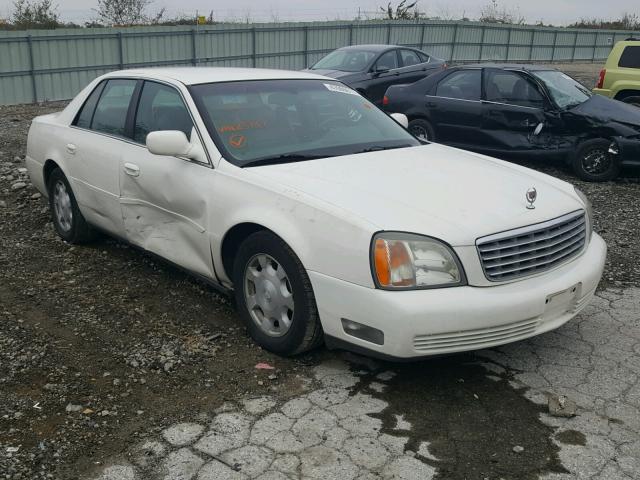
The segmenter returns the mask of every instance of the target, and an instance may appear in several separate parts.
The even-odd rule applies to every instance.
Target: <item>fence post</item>
[[[451,47],[451,57],[450,62],[453,63],[455,55],[455,48],[457,43],[458,29],[459,25],[457,22],[454,26],[454,32]]]
[[[256,28],[254,25],[251,29],[252,52],[252,65],[255,69],[257,62],[256,53]]]
[[[391,42],[391,31],[392,25],[393,24],[389,23],[387,25],[387,36],[386,43],[388,46]]]
[[[424,44],[426,29],[426,25],[424,22],[422,25],[421,38],[420,45],[420,49],[422,49],[424,48]]]
[[[551,58],[551,63],[553,63],[555,58],[555,54],[557,46],[557,42],[558,32],[559,31],[555,30],[554,35],[554,39]]]
[[[354,26],[352,22],[349,26],[349,45],[353,45],[353,32]]]
[[[479,55],[479,61],[482,61],[483,57],[484,44],[485,40],[486,30],[486,25],[482,25],[480,46]]]
[[[597,32],[595,32],[594,44],[592,52],[592,58],[591,60],[593,64],[595,62],[596,50],[597,46],[598,48],[598,43],[599,33]]]
[[[507,44],[506,47],[506,54],[505,61],[509,61],[510,46],[511,42],[513,28],[511,25],[508,30]]]
[[[29,61],[29,70],[31,81],[32,92],[33,98],[33,103],[37,103],[38,99],[36,83],[35,74],[33,50],[32,41],[32,37],[29,33],[27,36],[28,49]]]
[[[533,52],[535,36],[535,31],[534,29],[530,29],[531,36],[529,54],[529,59],[527,60],[531,61],[533,57]]]
[[[303,34],[304,32],[303,41],[304,63],[304,68],[308,68],[308,34],[309,28],[306,24],[303,28]]]
[[[197,33],[195,28],[191,29],[192,50],[192,58],[191,62],[193,66],[197,66],[197,58],[196,37],[196,33]]]
[[[119,68],[121,71],[124,67],[124,64],[123,47],[122,32],[120,30],[117,35],[118,40],[118,44],[119,64]]]
[[[575,33],[573,46],[572,53],[571,61],[574,62],[575,62],[575,58],[577,42],[578,38],[578,32],[576,31]]]

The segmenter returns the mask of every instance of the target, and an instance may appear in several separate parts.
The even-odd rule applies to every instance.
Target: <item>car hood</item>
[[[356,75],[360,72],[348,72],[336,70],[320,69],[307,69],[303,71],[336,79],[343,79],[352,76]]]
[[[320,200],[369,222],[375,230],[397,230],[427,235],[439,238],[454,246],[473,245],[478,237],[549,220],[583,207],[569,184],[540,173],[483,156],[436,144],[336,157],[324,159],[251,168],[256,174]],[[538,193],[535,209],[528,209],[525,194],[530,187],[535,187]]]
[[[610,99],[600,95],[594,95],[586,101],[572,109],[571,113],[590,117],[590,119],[604,123],[615,122],[640,129],[640,108],[617,100]]]

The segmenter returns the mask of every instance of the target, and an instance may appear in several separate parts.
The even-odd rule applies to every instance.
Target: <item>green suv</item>
[[[604,68],[601,70],[596,88],[593,91],[598,94],[611,98],[635,105],[640,107],[640,39],[635,39],[631,38],[617,43],[616,43],[609,56]]]

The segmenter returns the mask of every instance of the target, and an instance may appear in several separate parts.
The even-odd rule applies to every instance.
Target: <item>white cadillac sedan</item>
[[[389,358],[410,358],[490,347],[530,337],[559,327],[577,314],[592,297],[603,271],[607,245],[592,229],[592,215],[588,199],[570,184],[516,165],[416,139],[401,126],[402,116],[392,119],[354,91],[332,79],[306,73],[256,69],[182,68],[119,71],[97,78],[61,112],[35,118],[28,136],[27,165],[34,185],[49,198],[55,230],[69,243],[87,242],[99,230],[147,250],[235,294],[238,308],[254,340],[268,350],[287,355],[303,352],[325,340],[327,344]]]

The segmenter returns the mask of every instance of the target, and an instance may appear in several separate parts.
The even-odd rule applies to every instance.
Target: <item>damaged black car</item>
[[[588,181],[606,181],[616,177],[623,166],[640,166],[640,108],[593,94],[584,86],[569,76],[557,70],[542,66],[481,64],[453,67],[409,85],[396,85],[389,88],[383,100],[383,108],[390,113],[405,113],[409,120],[409,129],[415,135],[424,139],[507,159],[538,156],[557,157],[567,162],[579,177]]]

